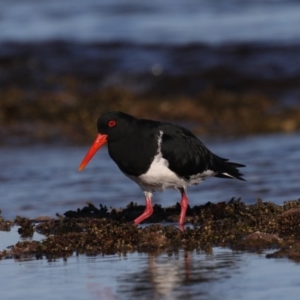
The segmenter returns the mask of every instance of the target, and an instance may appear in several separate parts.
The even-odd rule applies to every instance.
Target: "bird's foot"
[[[180,224],[179,222],[179,230],[181,230],[183,232],[185,229],[184,224]]]

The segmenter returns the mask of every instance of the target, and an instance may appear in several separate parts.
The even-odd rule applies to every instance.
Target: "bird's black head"
[[[137,119],[129,115],[122,112],[107,112],[100,117],[97,122],[97,128],[99,133],[103,135],[107,135],[107,141],[111,141],[122,138],[123,137],[132,133],[132,131],[135,127],[132,123],[136,123]]]
[[[94,155],[97,151],[99,149],[107,142],[122,141],[120,140],[125,139],[129,136],[132,135],[134,131],[137,127],[137,119],[131,116],[121,112],[107,112],[100,117],[97,122],[98,134],[95,140],[79,167],[79,170],[83,170],[84,168]]]

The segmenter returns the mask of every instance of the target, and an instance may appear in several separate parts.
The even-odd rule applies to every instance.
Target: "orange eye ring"
[[[109,128],[110,127],[114,127],[116,124],[117,123],[113,120],[110,120],[108,123]]]

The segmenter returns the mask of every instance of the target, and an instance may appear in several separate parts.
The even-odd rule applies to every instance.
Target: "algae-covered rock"
[[[180,230],[177,226],[179,215],[179,204],[171,207],[164,208],[159,205],[155,206],[154,213],[149,219],[149,223],[159,223],[145,226],[135,226],[132,221],[146,208],[132,203],[123,209],[108,209],[102,205],[98,208],[91,202],[81,209],[66,212],[65,216],[59,215],[55,218],[43,218],[37,223],[39,219],[31,220],[25,218],[17,217],[14,222],[20,226],[18,232],[23,236],[32,236],[35,231],[46,236],[43,241],[29,241],[19,242],[11,249],[0,252],[0,258],[9,257],[20,258],[30,256],[38,258],[45,257],[49,259],[60,257],[66,258],[74,253],[90,255],[122,253],[137,251],[147,252],[158,251],[175,251],[181,249],[194,250],[210,248],[216,246],[231,247],[232,249],[261,252],[266,249],[273,249],[277,251],[272,254],[268,254],[268,257],[287,257],[298,260],[300,256],[300,200],[287,202],[282,206],[269,202],[264,202],[259,199],[256,204],[247,205],[240,200],[232,199],[228,202],[212,203],[191,207],[187,210],[187,222],[192,222],[185,225],[185,230]],[[166,220],[175,224],[165,226]]]

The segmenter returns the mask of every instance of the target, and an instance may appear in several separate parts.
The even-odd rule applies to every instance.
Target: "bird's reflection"
[[[166,260],[162,261],[158,259],[158,254],[149,254],[149,267],[148,271],[150,276],[150,281],[152,284],[154,295],[157,299],[160,296],[166,296],[172,293],[173,290],[189,279],[190,271],[190,257],[188,252],[184,252],[184,261],[178,259],[174,260]]]
[[[171,299],[184,297],[184,299],[195,299],[196,294],[202,295],[200,299],[205,299],[209,298],[206,284],[211,282],[224,276],[228,276],[228,270],[234,268],[237,261],[232,253],[214,255],[211,247],[198,252],[182,251],[167,254],[158,251],[148,254],[148,264],[144,264],[139,271],[129,274],[124,274],[118,279],[120,291],[123,295],[127,294],[131,299]],[[226,272],[221,271],[226,267]]]

